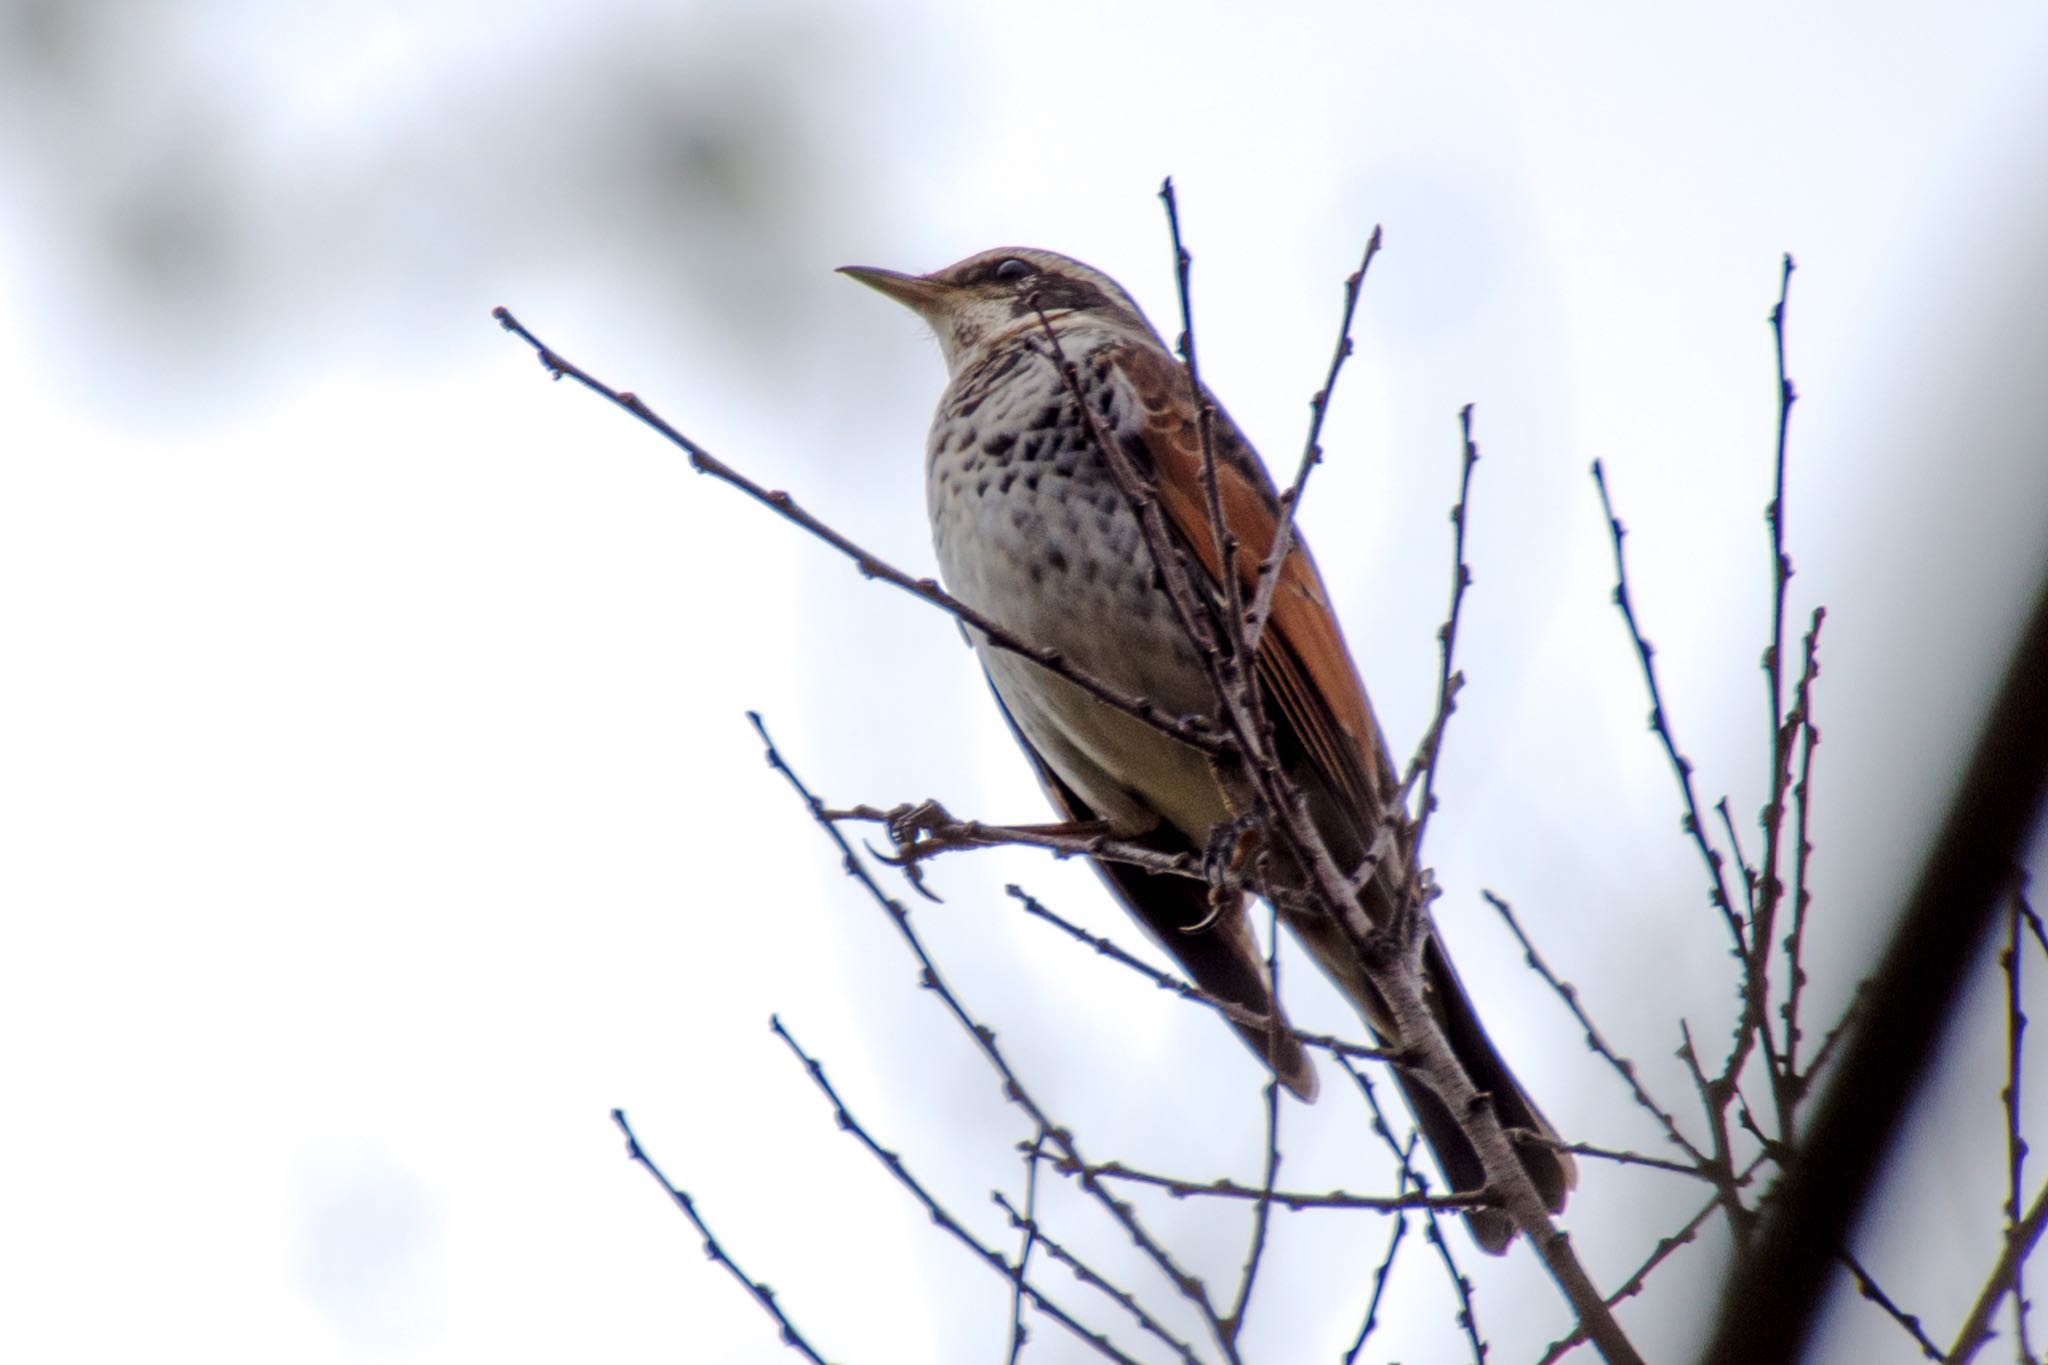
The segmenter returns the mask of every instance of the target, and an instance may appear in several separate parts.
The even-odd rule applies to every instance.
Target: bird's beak
[[[880,268],[861,266],[840,267],[838,271],[904,305],[928,320],[932,319],[955,290],[955,286],[928,278]]]

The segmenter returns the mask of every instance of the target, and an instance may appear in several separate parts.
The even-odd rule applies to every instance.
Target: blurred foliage
[[[629,291],[654,326],[714,328],[723,343],[770,355],[803,329],[804,266],[848,241],[847,219],[867,213],[863,169],[826,149],[863,138],[858,123],[897,115],[834,87],[875,33],[836,10],[799,5],[648,7],[629,22],[534,17],[483,5],[402,6],[124,3],[119,0],[16,0],[0,5],[0,147],[9,169],[2,230],[54,345],[154,397],[299,369],[315,337],[384,349],[436,344],[448,324],[469,328],[507,282],[567,276]]]

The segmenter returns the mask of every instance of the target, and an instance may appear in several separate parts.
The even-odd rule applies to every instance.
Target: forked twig
[[[1042,1130],[1022,1150],[1026,1184],[1023,1210],[1021,1216],[1023,1237],[1015,1263],[1010,1318],[1010,1342],[1007,1365],[1017,1365],[1029,1336],[1023,1320],[1023,1311],[1028,1298],[1025,1287],[1032,1255],[1039,1243],[1037,1215],[1040,1167],[1046,1135]],[[1019,1216],[998,1193],[996,1199],[1012,1215],[1013,1227],[1017,1225]]]
[[[1394,1218],[1386,1250],[1374,1270],[1371,1293],[1358,1334],[1344,1356],[1344,1365],[1354,1365],[1377,1325],[1379,1309],[1401,1245],[1406,1235],[1408,1224],[1405,1214]],[[1397,1192],[1405,1194],[1409,1188],[1410,1162],[1415,1138],[1411,1137],[1409,1151],[1402,1153],[1400,1182]]]
[[[1759,876],[1755,867],[1748,862],[1743,851],[1728,799],[1725,795],[1716,802],[1715,809],[1719,817],[1744,888],[1745,911],[1751,920],[1755,918]]]
[[[1190,1345],[1176,1336],[1153,1316],[1134,1295],[1115,1284],[1051,1235],[1033,1218],[1016,1209],[1001,1192],[993,1192],[993,1201],[1007,1216],[1013,1229],[1024,1234],[1027,1240],[1042,1246],[1049,1258],[1068,1269],[1082,1283],[1115,1303],[1127,1313],[1147,1332],[1163,1342],[1187,1365],[1201,1365]]]

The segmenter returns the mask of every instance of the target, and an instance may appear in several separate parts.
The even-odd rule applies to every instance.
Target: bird
[[[1139,508],[1101,447],[1112,440],[1151,493],[1213,616],[1223,611],[1222,572],[1203,481],[1201,411],[1187,373],[1129,293],[1103,272],[1050,250],[1000,246],[925,275],[857,265],[840,271],[912,310],[935,334],[948,374],[926,441],[926,501],[940,574],[948,592],[1003,629],[1062,656],[1081,672],[1178,716],[1215,719],[1220,704],[1202,653],[1175,609],[1142,529]],[[1010,729],[1065,822],[1216,864],[1218,834],[1242,823],[1244,802],[1207,754],[973,630],[967,632]],[[1281,762],[1305,796],[1309,818],[1346,873],[1363,863],[1399,792],[1386,743],[1308,547],[1297,534],[1285,560],[1255,661]],[[1318,1088],[1312,1059],[1287,1029],[1237,881],[1174,875],[1094,858],[1113,895],[1201,990],[1251,1013],[1232,1020],[1242,1039],[1291,1093],[1311,1102]],[[1441,943],[1423,919],[1422,988],[1459,1062],[1505,1126],[1557,1137],[1490,1040]],[[1248,601],[1254,572],[1276,537],[1281,511],[1273,481],[1245,436],[1205,390],[1217,491]],[[1286,911],[1288,926],[1384,1045],[1399,1047],[1399,1032],[1358,953],[1328,917]],[[1472,1192],[1487,1182],[1465,1127],[1428,1085],[1399,1067],[1394,1075],[1449,1188]],[[1560,1212],[1577,1171],[1560,1146],[1523,1143],[1519,1156],[1548,1208]],[[1360,896],[1371,922],[1385,923],[1406,887],[1406,822],[1395,820],[1401,857],[1384,859]],[[1484,1251],[1505,1254],[1514,1223],[1497,1207],[1466,1210],[1467,1227]]]

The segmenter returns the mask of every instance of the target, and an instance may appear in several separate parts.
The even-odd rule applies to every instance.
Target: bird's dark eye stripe
[[[1018,258],[1009,258],[1000,262],[995,269],[995,276],[998,280],[1009,281],[1021,280],[1034,273],[1032,267],[1026,262]]]

